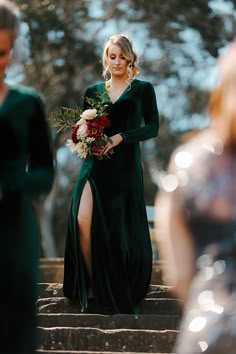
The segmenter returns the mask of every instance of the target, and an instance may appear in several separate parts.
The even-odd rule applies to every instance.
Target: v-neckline
[[[106,86],[106,82],[104,82],[104,88],[106,91],[107,97],[108,97],[111,104],[113,105],[120,100],[122,96],[126,93],[127,90],[131,88],[132,84],[135,80],[134,78],[125,88],[117,98],[115,101],[112,101],[109,94]]]

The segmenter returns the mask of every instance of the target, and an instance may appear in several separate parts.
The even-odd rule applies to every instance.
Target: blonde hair
[[[118,45],[120,48],[125,58],[128,62],[128,70],[129,70],[131,74],[131,78],[134,78],[140,71],[139,67],[138,66],[138,60],[137,55],[134,51],[132,45],[132,41],[128,36],[121,34],[117,34],[112,36],[105,42],[102,58],[103,70],[103,77],[106,79],[110,78],[110,74],[108,66],[108,50],[111,45]]]
[[[218,81],[216,86],[210,94],[209,107],[208,105],[209,110],[212,120],[216,122],[220,129],[223,134],[224,144],[232,150],[236,152],[236,104],[235,100],[236,94],[236,41],[231,43],[231,44],[225,54],[220,57],[218,61],[218,66],[219,70]]]
[[[19,32],[19,26],[20,26],[19,22],[18,13],[18,9],[16,5],[12,2],[7,0],[0,0],[0,30],[4,30],[9,31],[12,35],[13,42],[14,42]]]

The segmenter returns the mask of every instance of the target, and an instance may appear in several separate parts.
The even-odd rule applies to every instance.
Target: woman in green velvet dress
[[[137,63],[137,56],[132,47],[132,41],[125,35],[114,35],[106,42],[103,54],[103,62],[105,82],[95,84],[86,90],[85,96],[97,100],[97,93],[103,93],[111,125],[106,129],[106,133],[112,140],[93,157],[85,159],[74,189],[69,214],[65,249],[64,268],[64,295],[69,298],[76,298],[80,300],[81,311],[86,311],[88,304],[88,296],[91,290],[98,310],[104,313],[139,313],[140,305],[147,292],[150,282],[152,267],[152,251],[144,198],[144,189],[140,148],[140,142],[157,136],[159,125],[158,110],[153,86],[148,82],[139,80],[134,77],[140,72]],[[111,148],[114,152],[109,159],[101,158],[108,154]],[[90,107],[85,99],[85,109]]]
[[[17,11],[12,3],[0,0],[0,232],[1,240],[0,273],[1,284],[0,301],[1,322],[0,327],[0,352],[6,354],[33,354],[37,344],[35,304],[37,293],[37,268],[39,252],[39,232],[35,211],[32,205],[32,200],[41,194],[49,192],[53,181],[53,162],[49,132],[46,123],[44,107],[38,94],[34,91],[24,88],[9,87],[4,81],[5,72],[10,60],[11,54],[18,28]]]

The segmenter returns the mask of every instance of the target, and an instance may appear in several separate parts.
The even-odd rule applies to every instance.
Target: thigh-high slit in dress
[[[108,116],[112,124],[106,131],[107,135],[112,136],[119,133],[123,139],[122,143],[114,149],[114,153],[110,159],[99,160],[95,158],[86,158],[77,179],[72,196],[68,219],[64,261],[64,279],[63,288],[65,297],[79,299],[82,312],[87,310],[88,302],[88,291],[91,286],[97,306],[102,310],[107,309],[113,313],[137,313],[141,302],[147,292],[150,282],[152,267],[152,251],[144,198],[144,190],[140,148],[139,142],[157,136],[159,127],[158,112],[155,93],[153,87],[150,83],[135,79],[114,103],[110,101],[109,96],[105,93],[106,104],[108,105]],[[90,184],[93,202],[93,209],[91,231],[91,246],[92,280],[88,275],[80,248],[78,223],[77,219],[81,196],[86,182]],[[105,83],[99,83],[88,88],[85,96],[96,99],[97,92],[104,92]]]

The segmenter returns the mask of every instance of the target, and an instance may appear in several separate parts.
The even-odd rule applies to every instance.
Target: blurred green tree
[[[213,66],[220,49],[233,39],[235,34],[235,14],[236,0],[228,2],[220,8],[218,0],[191,0],[184,2],[180,0],[158,1],[132,0],[49,0],[37,1],[15,0],[20,8],[23,20],[28,26],[28,37],[29,49],[24,65],[24,82],[40,90],[46,98],[48,112],[62,106],[74,107],[82,104],[82,97],[87,86],[101,80],[101,56],[104,39],[117,32],[128,33],[141,48],[141,77],[151,81],[156,89],[161,123],[159,137],[153,141],[142,144],[146,198],[147,204],[152,204],[158,185],[158,173],[161,174],[166,167],[171,153],[188,131],[196,130],[207,124],[206,106],[209,88],[206,84],[207,70]],[[69,204],[70,192],[75,176],[70,179],[72,172],[68,165],[70,161],[75,161],[72,157],[63,165],[59,166],[54,188],[42,213],[47,215],[48,220],[44,225],[43,233],[46,238],[43,254],[50,255],[56,252],[55,246],[48,247],[53,233],[60,244],[65,231],[66,210]],[[67,135],[57,134],[55,138],[55,152],[63,146]],[[68,183],[61,182],[63,175]],[[53,222],[53,228],[49,225]]]

